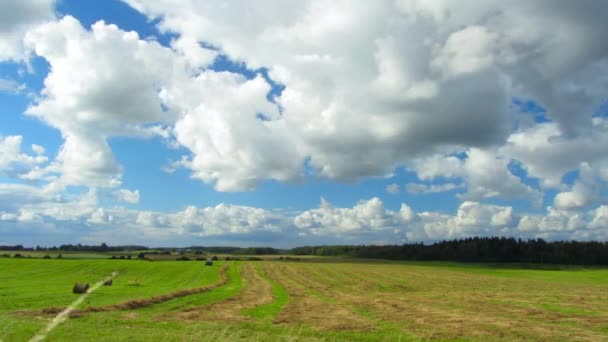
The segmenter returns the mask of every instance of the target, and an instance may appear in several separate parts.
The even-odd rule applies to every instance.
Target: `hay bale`
[[[213,261],[212,258],[207,258],[205,262],[206,267],[207,266],[211,266],[213,265]]]
[[[85,293],[87,292],[89,288],[89,284],[87,282],[86,284],[80,283],[75,283],[74,287],[73,288],[73,293],[80,294]]]
[[[103,284],[105,286],[111,286],[113,281],[112,279],[108,279],[104,281]]]

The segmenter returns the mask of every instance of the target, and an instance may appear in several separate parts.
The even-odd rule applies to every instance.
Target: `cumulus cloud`
[[[207,71],[202,73],[193,80],[191,84],[169,90],[166,95],[169,103],[181,108],[185,115],[176,122],[174,131],[177,142],[186,147],[193,153],[193,157],[180,163],[193,171],[193,177],[198,178],[208,183],[215,183],[215,188],[220,191],[252,190],[261,179],[272,179],[280,181],[294,181],[300,178],[303,160],[281,120],[271,120],[280,116],[277,107],[266,98],[266,94],[271,90],[270,85],[260,76],[250,80],[240,75],[232,73]],[[261,112],[268,120],[261,120],[257,117]],[[197,100],[189,105],[185,97]]]
[[[529,199],[535,206],[540,206],[543,194],[538,190],[528,185],[524,184],[520,178],[512,173],[508,168],[510,160],[493,150],[486,150],[471,148],[464,152],[462,158],[451,155],[434,155],[414,160],[411,164],[410,168],[415,171],[420,179],[430,181],[441,178],[448,179],[456,178],[464,180],[466,187],[466,192],[460,196],[465,199],[476,200],[491,198],[504,198],[508,199],[521,198]],[[441,185],[435,185],[435,190],[441,190]],[[419,190],[420,186],[414,186],[414,191]],[[432,187],[421,189],[426,190],[432,189]]]
[[[426,213],[422,216],[424,223],[423,227],[424,233],[428,239],[435,240],[472,236],[510,236],[514,234],[509,230],[513,227],[514,218],[513,213],[513,209],[509,207],[482,204],[478,202],[465,201],[458,208],[456,215],[452,216],[446,215],[439,215],[431,213]],[[410,236],[419,238],[414,231]]]
[[[413,194],[422,194],[435,193],[446,192],[454,190],[464,188],[463,184],[453,183],[434,184],[414,183],[408,183],[406,186],[407,192]]]
[[[47,60],[51,68],[45,80],[41,98],[28,108],[27,114],[35,117],[60,130],[65,141],[57,157],[47,171],[60,174],[59,182],[64,185],[75,185],[115,187],[121,184],[121,168],[115,160],[107,141],[110,136],[145,136],[150,134],[150,124],[175,121],[174,112],[163,110],[160,87],[170,83],[174,76],[171,70],[186,73],[188,68],[184,60],[176,57],[173,51],[155,42],[140,39],[136,32],[126,32],[113,25],[99,21],[86,31],[74,17],[66,16],[60,20],[38,26],[28,32],[25,39],[27,47],[37,55]],[[174,69],[166,67],[173,64]]]
[[[373,199],[360,201],[358,204],[351,208],[335,208],[330,203],[323,199],[319,208],[305,211],[295,217],[294,222],[295,226],[314,235],[341,235],[346,237],[350,234],[363,234],[381,231],[393,230],[393,233],[397,233],[402,229],[404,225],[415,220],[417,216],[408,205],[404,204],[398,212],[388,210],[384,207],[383,202],[378,198],[371,198]]]
[[[395,166],[440,147],[465,145],[483,149],[489,145],[501,144],[508,136],[512,118],[509,109],[511,97],[524,94],[545,106],[549,114],[568,136],[583,136],[590,125],[593,108],[600,104],[607,86],[600,73],[589,72],[603,68],[608,46],[604,38],[603,19],[597,14],[608,9],[607,5],[589,1],[570,4],[541,1],[536,2],[516,1],[506,6],[500,1],[473,1],[467,7],[447,1],[423,2],[419,1],[333,2],[305,1],[280,5],[270,2],[258,2],[254,5],[241,2],[228,2],[224,5],[187,3],[178,5],[163,1],[127,0],[130,5],[152,18],[159,18],[160,30],[176,33],[182,39],[210,44],[235,60],[245,62],[252,68],[268,67],[270,76],[286,87],[276,100],[282,109],[282,114],[273,125],[284,127],[289,138],[280,145],[294,156],[294,162],[281,166],[281,177],[272,175],[266,155],[275,153],[240,149],[241,155],[259,163],[236,164],[241,160],[227,160],[225,169],[243,168],[243,172],[231,177],[241,178],[248,173],[250,179],[239,179],[225,188],[247,188],[264,175],[263,169],[275,179],[291,179],[297,172],[284,170],[289,167],[301,168],[295,160],[308,158],[310,165],[322,176],[343,180],[390,173]],[[207,177],[217,171],[216,162],[200,162],[195,169]],[[255,133],[242,136],[237,143],[243,146],[257,146],[259,138]],[[546,13],[546,22],[540,23],[534,13]],[[551,23],[568,28],[556,33]],[[581,80],[594,87],[584,92]],[[233,126],[238,127],[236,119],[225,119]],[[483,185],[473,193],[487,192]],[[271,129],[269,135],[284,135]]]
[[[557,194],[554,199],[554,204],[557,209],[566,209],[564,210],[581,208],[595,203],[600,197],[603,185],[596,174],[596,171],[587,163],[582,163],[579,169],[579,174],[570,191],[564,191]]]
[[[595,228],[604,228],[608,227],[608,205],[602,205],[595,210],[592,222],[590,223],[590,227]]]
[[[31,155],[27,154],[22,151],[22,145],[23,137],[19,135],[15,135],[13,136],[0,136],[0,171],[12,177],[23,177],[27,178],[28,173],[34,172],[41,166],[47,162],[48,158],[44,155],[44,151],[34,147],[33,149],[37,155]]]
[[[139,190],[118,189],[120,190],[115,190],[112,194],[115,199],[119,201],[134,204],[138,203],[140,199],[140,194]]]
[[[539,179],[542,186],[546,188],[560,188],[562,184],[562,179],[565,174],[577,170],[582,163],[586,163],[593,168],[601,171],[608,168],[608,155],[602,147],[608,145],[608,122],[606,118],[597,117],[592,120],[592,125],[587,134],[573,138],[566,136],[558,124],[551,122],[537,124],[529,127],[525,127],[511,134],[501,152],[506,157],[519,161],[530,177]],[[608,181],[608,176],[603,179]]]
[[[55,4],[55,0],[22,0],[18,1],[2,1],[0,4],[0,61],[5,60],[12,60],[19,61],[25,59],[25,52],[23,44],[23,37],[28,30],[42,23],[53,20],[55,16],[54,8]],[[0,89],[2,84],[0,81]]]
[[[12,94],[17,94],[24,90],[25,89],[25,85],[18,82],[12,79],[10,79],[0,78],[0,92],[4,92]]]
[[[41,93],[33,100],[26,113],[59,130],[64,141],[55,158],[49,162],[43,146],[32,145],[32,153],[23,152],[21,136],[0,137],[0,170],[12,177],[44,183],[41,187],[7,184],[0,186],[1,222],[18,223],[30,230],[36,224],[47,230],[88,226],[91,240],[111,233],[165,237],[249,236],[260,233],[311,236],[349,236],[362,241],[436,239],[474,235],[510,235],[600,238],[605,211],[602,200],[608,180],[608,119],[593,114],[608,92],[608,44],[603,16],[608,10],[608,3],[590,0],[571,2],[475,0],[464,5],[447,0],[350,1],[246,2],[188,2],[125,0],[150,18],[160,31],[174,36],[168,47],[101,21],[86,29],[71,15],[55,20],[52,1],[32,0],[0,4],[0,60],[22,61],[27,54],[42,57],[51,65]],[[289,216],[262,209],[224,204],[206,208],[189,207],[174,213],[143,211],[100,205],[99,196],[108,196],[116,202],[137,204],[140,191],[121,188],[123,167],[116,161],[108,140],[115,137],[161,137],[174,147],[184,147],[188,152],[169,168],[186,167],[193,177],[214,186],[217,191],[253,190],[261,181],[298,182],[310,174],[341,181],[389,175],[402,166],[414,171],[421,182],[404,186],[411,193],[443,192],[463,188],[457,195],[463,201],[455,214],[430,211],[417,213],[405,204],[398,210],[387,209],[379,198],[363,200],[351,208],[337,208],[322,200],[321,206]],[[483,204],[488,199],[527,199],[540,208],[546,188],[559,190],[547,212],[515,214],[512,207]],[[547,122],[536,123],[512,107],[513,98],[528,99],[544,108]],[[218,57],[253,71],[251,75],[212,69]],[[0,91],[19,91],[20,83],[2,80]],[[572,186],[562,181],[569,172],[579,172]],[[63,190],[82,185],[87,191],[77,195]],[[386,187],[389,194],[401,191],[396,183]]]
[[[181,211],[169,212],[142,211],[118,206],[102,207],[100,203],[101,193],[95,189],[79,194],[69,195],[43,191],[37,187],[13,184],[1,184],[0,192],[0,230],[15,233],[15,228],[28,238],[59,239],[69,236],[69,241],[87,241],[99,239],[117,244],[127,241],[131,243],[161,243],[165,244],[178,243],[182,245],[191,244],[193,240],[210,237],[232,239],[244,244],[263,236],[267,239],[278,240],[282,239],[281,233],[289,231],[291,224],[285,216],[260,208],[222,204],[212,207],[201,208],[190,206]],[[16,239],[24,239],[24,235],[18,235]],[[133,196],[139,192],[129,192]],[[253,241],[254,246],[260,241]]]
[[[35,186],[22,184],[14,184],[0,183],[0,212],[16,215],[21,208],[28,205],[46,202],[53,200],[53,193],[46,191],[45,190]]]
[[[387,185],[386,189],[385,189],[387,193],[392,194],[399,194],[400,192],[400,187],[399,185],[395,183],[390,183],[392,184]]]
[[[102,206],[100,198],[103,194],[95,189],[78,194],[63,194],[28,185],[4,184],[0,187],[0,229],[6,243],[49,243],[81,242],[138,243],[172,245],[192,245],[196,240],[200,243],[230,243],[240,245],[270,244],[277,246],[293,246],[314,243],[397,243],[440,240],[474,236],[508,236],[530,238],[595,240],[608,238],[605,226],[608,221],[608,212],[605,205],[585,211],[576,212],[549,207],[545,213],[535,214],[516,213],[512,207],[486,204],[474,201],[464,201],[454,213],[430,211],[417,212],[405,203],[397,210],[388,209],[379,198],[364,199],[351,207],[335,207],[323,199],[318,208],[291,213],[246,206],[223,204],[207,207],[189,206],[180,211],[168,212],[129,209],[119,206]]]
[[[130,0],[126,2],[149,17],[158,19],[159,30],[177,35],[167,48],[132,33],[98,21],[88,32],[71,16],[38,27],[27,34],[27,46],[52,65],[41,100],[27,111],[61,130],[66,140],[54,168],[65,184],[119,186],[121,172],[106,142],[107,137],[155,134],[149,125],[161,122],[175,127],[162,133],[191,151],[179,164],[192,170],[192,176],[212,184],[220,191],[252,190],[261,180],[299,181],[305,164],[321,176],[342,180],[390,174],[395,167],[446,148],[468,148],[470,154],[464,167],[485,167],[482,152],[504,143],[512,126],[511,97],[524,94],[542,104],[568,140],[586,136],[581,131],[593,127],[592,110],[605,94],[606,83],[597,71],[607,64],[600,17],[595,14],[606,5],[592,4],[567,5],[541,1],[534,5],[519,0],[506,7],[499,1],[475,2],[475,6],[457,6],[445,0],[427,4],[419,1],[335,2],[304,1],[294,4],[228,2],[224,5],[187,3],[177,5],[163,1]],[[509,181],[502,188],[493,180],[467,181],[469,199],[526,194],[537,202],[540,196],[501,170]],[[273,84],[260,75],[250,80],[237,73],[205,70],[220,53],[253,69],[266,68],[271,79],[285,87],[281,94],[269,99]],[[549,22],[558,22],[569,27],[567,38],[536,21],[531,13],[542,8]],[[515,148],[518,137],[511,135],[512,151],[496,157],[498,165],[520,156],[523,164],[533,159]],[[558,36],[576,46],[577,53],[561,53]],[[588,91],[581,91],[581,80],[594,86]],[[87,158],[92,150],[98,151],[95,158]],[[529,170],[539,169],[532,160]],[[469,169],[470,177],[482,176]]]

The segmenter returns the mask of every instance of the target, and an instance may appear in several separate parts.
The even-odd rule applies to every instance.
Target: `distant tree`
[[[369,246],[361,245],[309,246],[299,247],[289,250],[288,254],[301,255],[336,256],[381,259],[406,260],[437,260],[471,262],[512,262],[593,265],[608,265],[608,242],[592,242],[562,241],[548,242],[541,239],[526,240],[501,237],[473,237],[448,241],[443,241],[427,245],[418,243],[399,245]]]

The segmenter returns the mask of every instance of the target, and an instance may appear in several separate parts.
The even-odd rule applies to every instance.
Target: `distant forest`
[[[21,245],[9,246],[0,246],[0,251],[46,251],[85,252],[148,251],[145,253],[157,253],[186,252],[211,254],[272,255],[285,254],[395,260],[428,261],[447,261],[497,263],[529,263],[552,264],[591,265],[608,265],[608,242],[595,242],[561,241],[550,242],[540,239],[534,239],[526,240],[500,237],[476,237],[437,242],[432,244],[417,243],[398,245],[334,245],[298,247],[286,250],[267,247],[213,247],[195,246],[183,248],[151,248],[144,246],[109,246],[105,244],[97,245],[63,245],[56,247],[43,247],[27,248]]]
[[[526,240],[500,237],[474,237],[447,241],[443,241],[428,245],[420,243],[399,245],[387,245],[381,246],[363,245],[359,246],[347,245],[299,247],[290,250],[289,254],[302,255],[334,256],[377,259],[400,260],[477,262],[540,263],[584,265],[608,265],[608,242],[590,242],[564,241],[548,242],[541,239]]]

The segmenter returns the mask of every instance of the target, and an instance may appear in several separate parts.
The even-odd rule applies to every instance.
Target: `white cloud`
[[[516,220],[511,207],[482,204],[478,202],[464,201],[459,207],[455,216],[443,215],[439,215],[435,213],[426,213],[422,216],[424,234],[420,231],[410,233],[410,238],[419,238],[425,237],[432,240],[450,239],[471,236],[511,236],[515,233],[511,231]]]
[[[207,236],[229,234],[246,234],[258,231],[278,232],[282,230],[282,226],[283,220],[281,216],[259,208],[220,204],[214,207],[196,208],[191,206],[182,211],[170,216],[171,221],[193,233],[200,236]]]
[[[387,185],[385,190],[386,190],[387,193],[392,194],[399,194],[400,192],[400,187],[398,184],[394,183]]]
[[[19,135],[15,135],[13,136],[0,136],[0,171],[10,176],[17,177],[25,176],[47,162],[48,158],[44,155],[44,151],[37,151],[35,157],[22,152],[22,146],[23,137]]]
[[[437,55],[431,63],[432,67],[438,70],[446,77],[454,77],[463,74],[476,72],[490,67],[494,65],[495,52],[494,52],[497,36],[497,34],[490,32],[486,27],[480,26],[469,26],[461,30],[451,33]]]
[[[582,136],[590,124],[590,113],[600,102],[607,87],[600,74],[606,57],[605,28],[600,13],[608,5],[596,3],[556,4],[550,1],[516,1],[506,6],[500,1],[474,2],[467,6],[457,5],[449,1],[422,2],[418,1],[336,2],[305,1],[278,5],[274,2],[227,2],[223,5],[186,3],[178,5],[164,1],[127,0],[133,7],[152,18],[160,18],[159,29],[176,33],[186,42],[199,41],[215,46],[234,60],[246,62],[252,68],[267,67],[272,78],[286,87],[278,101],[283,111],[272,123],[280,128],[267,133],[284,139],[281,147],[294,161],[280,165],[281,176],[272,175],[268,161],[276,151],[247,150],[246,146],[259,146],[258,129],[228,141],[244,156],[259,163],[236,164],[240,159],[226,160],[221,170],[242,169],[217,182],[217,188],[232,189],[249,188],[262,178],[293,179],[305,159],[322,176],[341,180],[389,174],[396,166],[445,146],[463,146],[484,149],[489,145],[503,143],[511,127],[510,98],[524,94],[546,106],[550,114],[568,134]],[[193,169],[207,179],[221,177],[214,159],[198,163]],[[568,28],[557,33],[549,24],[539,22],[533,13],[545,13],[546,22]],[[581,79],[594,85],[589,91],[583,91]],[[194,151],[198,157],[204,151]]]
[[[134,204],[138,203],[140,199],[140,194],[139,190],[118,189],[120,190],[117,190],[113,191],[113,197],[119,201]]]
[[[0,78],[0,92],[5,92],[13,94],[17,94],[21,92],[25,89],[25,85],[18,82],[12,79],[10,79]]]
[[[599,179],[595,176],[594,171],[587,163],[582,163],[579,169],[579,174],[578,178],[574,183],[571,190],[558,193],[554,199],[554,204],[556,208],[566,210],[580,208],[594,203],[599,198],[600,186],[598,183]]]
[[[176,34],[168,47],[101,21],[86,29],[71,15],[54,21],[53,1],[33,0],[0,4],[0,60],[21,61],[27,53],[42,57],[51,65],[41,93],[26,112],[60,131],[64,141],[54,160],[48,162],[43,145],[32,145],[32,154],[23,152],[21,136],[0,137],[0,171],[23,180],[45,182],[42,187],[1,184],[2,222],[14,221],[54,229],[67,222],[88,225],[96,239],[115,230],[105,226],[128,227],[131,238],[145,232],[157,237],[232,236],[290,231],[319,236],[360,236],[364,239],[388,238],[429,239],[492,234],[593,238],[603,237],[596,227],[604,222],[602,199],[608,179],[608,119],[591,115],[608,93],[608,44],[603,14],[608,10],[608,3],[589,0],[570,2],[474,0],[464,6],[448,0],[351,1],[247,2],[187,2],[132,0],[126,2],[156,21],[161,31]],[[388,210],[378,198],[362,201],[351,208],[336,208],[327,203],[290,217],[257,208],[227,205],[205,208],[190,207],[175,213],[148,212],[99,206],[98,196],[108,196],[118,202],[138,203],[140,192],[122,189],[122,168],[113,156],[108,140],[115,137],[163,137],[170,146],[187,148],[190,153],[170,166],[189,168],[193,177],[214,185],[217,191],[252,190],[265,179],[287,182],[302,180],[304,171],[337,181],[392,174],[400,165],[415,170],[421,182],[406,185],[409,192],[440,192],[465,186],[459,197],[465,200],[454,215],[437,212],[417,213],[404,204],[399,211]],[[510,206],[495,206],[479,203],[488,199],[528,199],[538,206],[545,195],[527,180],[539,180],[541,189],[560,189],[547,213],[516,215]],[[220,53],[250,69],[266,68],[270,77],[285,87],[280,96],[268,99],[273,87],[261,74],[249,79],[238,73],[213,71],[208,68]],[[513,98],[530,99],[543,106],[552,122],[535,124],[511,108]],[[23,86],[17,81],[1,80],[0,90],[16,91]],[[577,170],[581,174],[570,188],[562,183],[564,175]],[[64,191],[73,184],[90,190],[77,196]],[[396,183],[385,189],[391,194],[401,189]],[[517,165],[527,172],[525,176],[511,170]]]
[[[603,147],[608,145],[608,121],[604,118],[595,118],[590,129],[587,134],[572,138],[565,135],[556,123],[542,123],[527,127],[511,134],[505,146],[501,149],[501,153],[508,157],[519,161],[530,177],[537,178],[541,181],[542,186],[548,188],[561,188],[562,178],[566,173],[577,170],[581,163],[588,163],[592,168],[601,169],[608,168],[608,156],[605,152]]]
[[[407,192],[413,194],[420,194],[437,193],[446,192],[463,188],[464,186],[463,184],[453,183],[431,184],[417,183],[408,183],[406,186]]]
[[[41,203],[53,200],[53,193],[32,185],[0,183],[0,210],[4,211],[13,212],[15,215],[23,206],[35,203]]]
[[[134,0],[126,2],[151,18],[158,17],[161,31],[178,33],[169,48],[140,38],[137,34],[100,22],[87,31],[70,15],[57,22],[41,25],[27,34],[27,45],[52,65],[41,100],[27,111],[61,130],[66,140],[53,169],[64,183],[118,187],[121,173],[106,142],[107,137],[159,134],[149,126],[161,123],[174,126],[172,138],[165,128],[161,134],[192,151],[180,164],[192,170],[194,177],[215,185],[218,191],[252,190],[261,180],[296,181],[301,178],[305,163],[321,176],[342,180],[390,174],[396,166],[408,163],[415,157],[453,148],[471,151],[466,163],[483,162],[477,151],[488,151],[507,140],[514,116],[509,111],[510,97],[525,94],[545,105],[569,138],[592,126],[589,117],[591,107],[579,105],[580,113],[564,115],[570,102],[599,104],[606,83],[589,69],[600,70],[604,64],[601,18],[583,5],[564,6],[542,1],[533,6],[519,0],[505,8],[498,0],[479,4],[475,9],[442,1],[426,4],[417,1],[335,2],[304,1],[294,4],[228,2],[224,5]],[[506,172],[500,171],[508,180],[502,188],[492,180],[468,181],[468,199],[526,195],[539,202],[539,195]],[[261,75],[249,81],[239,74],[203,70],[221,53],[252,68],[267,68],[271,77],[286,87],[274,101],[266,99],[272,87]],[[544,7],[549,22],[563,22],[570,30],[567,37],[580,51],[565,55],[556,43],[556,32],[537,22],[530,12]],[[581,78],[591,83],[593,88],[581,95]],[[501,154],[497,154],[498,164],[510,161]],[[467,171],[472,177],[484,176],[472,169]],[[92,149],[97,151],[96,158],[88,158]]]
[[[491,198],[503,198],[507,199],[522,198],[529,199],[535,206],[540,206],[543,194],[539,191],[530,186],[523,184],[522,180],[511,172],[508,167],[510,160],[504,157],[495,151],[471,148],[466,150],[462,159],[454,156],[434,155],[414,160],[410,167],[423,180],[434,180],[438,178],[458,178],[463,180],[466,186],[466,192],[460,196],[465,199],[476,200]],[[432,185],[427,189],[442,190],[441,185]],[[414,186],[414,190],[421,190]]]
[[[475,149],[470,149],[467,154],[468,157],[464,163],[464,171],[467,184],[467,193],[462,196],[466,198],[476,199],[497,197],[504,198],[529,198],[533,204],[540,206],[542,199],[542,193],[527,185],[523,184],[519,178],[511,173],[508,168],[509,160],[501,157],[491,152]]]
[[[65,185],[77,185],[115,187],[121,183],[121,167],[116,163],[106,139],[112,136],[147,136],[145,125],[161,122],[174,122],[175,114],[169,111],[163,111],[160,93],[162,86],[171,82],[174,70],[185,73],[188,66],[169,49],[161,46],[156,42],[141,40],[136,32],[124,32],[114,25],[108,25],[101,21],[93,24],[90,31],[85,30],[76,19],[66,15],[61,20],[41,25],[28,32],[25,40],[29,48],[49,62],[51,69],[45,80],[42,97],[27,110],[27,114],[34,116],[60,130],[65,141],[55,161],[48,171],[60,174],[59,182]]]
[[[23,38],[26,32],[37,25],[54,19],[55,15],[54,10],[55,0],[20,0],[18,1],[4,1],[0,2],[0,61],[5,60],[12,60],[19,61],[25,59],[25,54],[23,46]],[[0,81],[0,90],[2,87]]]
[[[439,154],[436,154],[427,156],[413,160],[410,167],[415,171],[419,179],[424,180],[433,180],[440,177],[451,178],[461,177],[463,164],[462,160],[455,156],[446,156]]]
[[[44,155],[44,154],[46,150],[43,146],[35,144],[32,144],[31,147],[32,151],[37,155]]]
[[[103,208],[100,208],[93,212],[87,220],[87,222],[93,224],[102,225],[110,223],[114,220],[112,216],[107,214]]]
[[[595,228],[604,228],[608,227],[608,205],[602,205],[595,210],[592,222],[590,223],[590,227]]]
[[[608,213],[605,205],[583,212],[573,212],[550,207],[545,214],[517,214],[512,207],[486,204],[473,201],[464,201],[454,214],[437,212],[416,212],[405,203],[397,210],[389,210],[378,197],[362,201],[351,207],[335,207],[323,200],[318,208],[293,213],[272,211],[254,207],[225,204],[201,208],[193,206],[174,212],[148,211],[100,205],[100,191],[92,190],[78,194],[62,194],[33,186],[14,184],[1,184],[0,192],[0,229],[7,242],[41,244],[75,242],[107,242],[115,244],[127,243],[173,245],[192,245],[196,240],[200,243],[232,243],[240,245],[260,245],[291,246],[315,243],[398,243],[418,241],[432,241],[472,236],[508,236],[530,238],[540,237],[551,240],[564,239],[597,240],[608,238],[604,227],[607,221]]]
[[[319,208],[305,211],[298,215],[294,219],[294,224],[299,228],[315,235],[340,235],[346,237],[350,234],[361,234],[370,233],[375,231],[398,230],[402,229],[404,225],[415,220],[416,216],[408,205],[403,204],[400,211],[396,212],[385,209],[382,201],[378,198],[373,198],[367,201],[363,200],[352,208],[336,208],[323,199]]]
[[[182,165],[193,170],[193,177],[198,178],[208,183],[215,183],[215,188],[220,191],[233,191],[252,190],[261,179],[273,179],[281,181],[293,181],[300,178],[303,160],[301,154],[294,148],[292,139],[281,120],[262,121],[255,116],[260,112],[269,118],[276,118],[280,116],[275,105],[266,99],[266,95],[270,90],[270,85],[260,76],[250,80],[234,73],[206,71],[202,73],[188,85],[170,90],[167,94],[168,102],[182,108],[184,116],[176,122],[174,131],[177,142],[186,147],[194,154],[191,160],[181,161]],[[185,97],[197,100],[190,105]]]

